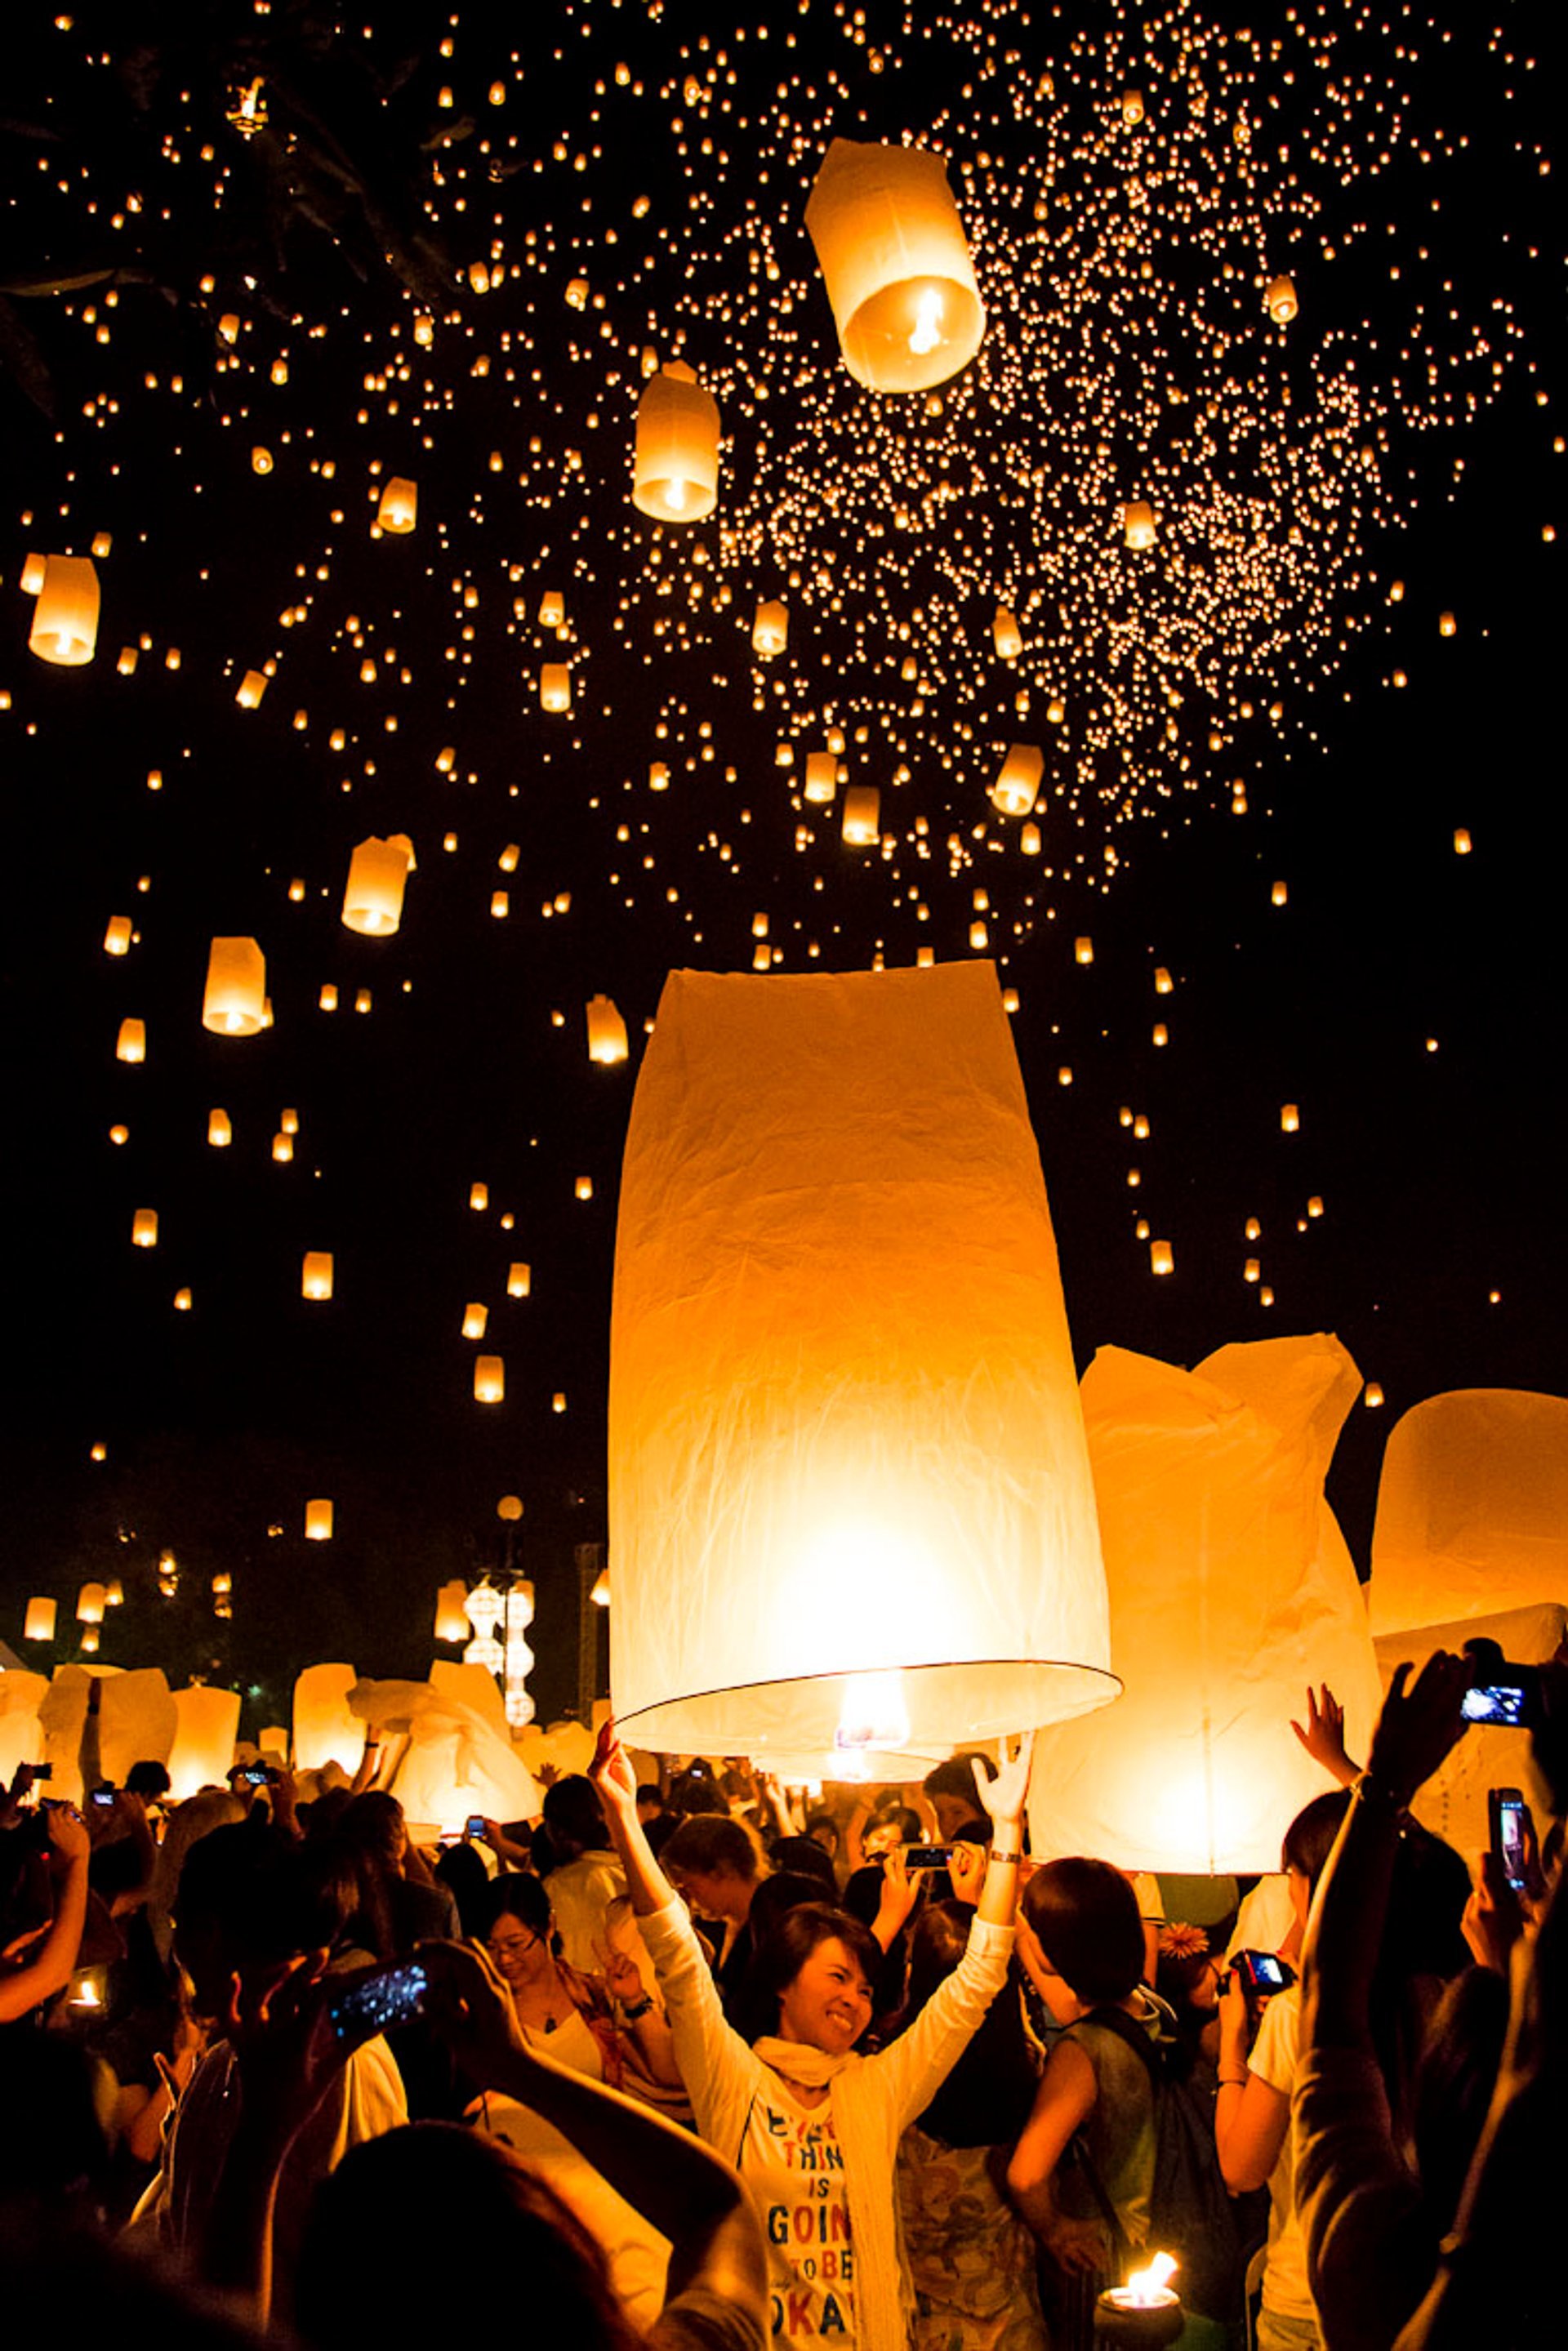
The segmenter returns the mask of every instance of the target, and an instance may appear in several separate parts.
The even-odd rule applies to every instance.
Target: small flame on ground
[[[1165,2252],[1155,2252],[1145,2269],[1134,2273],[1126,2281],[1127,2298],[1136,2303],[1153,2304],[1166,2290],[1178,2264],[1174,2257]]]

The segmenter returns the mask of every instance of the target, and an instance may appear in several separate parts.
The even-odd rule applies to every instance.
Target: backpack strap
[[[1093,2023],[1108,2030],[1138,2055],[1149,2074],[1152,2086],[1156,2088],[1164,2082],[1165,2073],[1160,2054],[1147,2032],[1119,2007],[1105,2005],[1092,2008],[1078,2022]]]

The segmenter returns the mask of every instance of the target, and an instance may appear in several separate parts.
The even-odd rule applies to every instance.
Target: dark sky
[[[435,1585],[497,1552],[497,1499],[522,1496],[547,1715],[573,1692],[574,1543],[603,1540],[608,1311],[618,1162],[643,1032],[669,967],[748,968],[760,912],[786,971],[966,956],[981,887],[1043,1156],[1079,1362],[1110,1343],[1189,1363],[1228,1340],[1333,1329],[1386,1401],[1352,1413],[1331,1488],[1364,1571],[1383,1439],[1402,1410],[1449,1386],[1563,1387],[1563,221],[1551,152],[1552,8],[1412,16],[1345,7],[962,15],[782,10],[760,26],[714,17],[688,54],[658,8],[530,9],[518,52],[430,8],[379,9],[370,42],[312,8],[78,8],[70,27],[24,0],[0,134],[0,574],[10,1342],[0,1634],[16,1644],[27,1595],[123,1576],[103,1656],[233,1677],[267,1719],[294,1665],[338,1654],[371,1671],[423,1671]],[[948,156],[992,317],[987,346],[936,413],[862,392],[844,374],[800,214],[826,135],[927,139]],[[643,348],[685,354],[719,395],[727,435],[718,514],[685,534],[632,513],[626,465]],[[28,653],[24,558],[87,549],[110,532],[96,660],[52,669]],[[847,852],[775,763],[839,725],[854,777],[882,784],[887,854]],[[208,940],[260,940],[276,1022],[257,1040],[215,1039],[199,1021]],[[352,844],[401,830],[418,855],[397,936],[367,941],[338,920]],[[1038,861],[985,799],[1000,747],[1047,744]],[[1162,509],[1157,555],[1130,570],[1108,496],[1136,475]],[[602,990],[628,1019],[631,1067],[589,1067],[581,1008]],[[371,540],[372,496],[392,473],[420,483],[415,533]],[[474,1402],[467,1303],[486,1302],[506,1402]],[[789,661],[753,664],[748,617],[767,594],[790,601]],[[1261,325],[1259,271],[1289,267],[1302,304],[1283,334]],[[571,716],[539,713],[538,664],[572,660]],[[1011,598],[1027,642],[1019,665],[990,653],[991,611]],[[259,73],[269,124],[244,141],[224,110]],[[300,1299],[307,1249],[336,1253],[333,1301]],[[335,1499],[333,1543],[302,1541],[309,1497]],[[124,1017],[147,1021],[145,1065],[114,1059]],[[261,708],[235,707],[240,674],[272,662]],[[1155,1278],[1137,1219],[1174,1246],[1176,1272]],[[538,627],[543,590],[565,593],[569,639]],[[300,1118],[293,1163],[270,1157],[283,1108]],[[159,1247],[130,1246],[140,1206],[159,1209]],[[214,1620],[208,1582],[233,1573],[233,1621]],[[1120,94],[1147,100],[1131,163]],[[101,945],[116,914],[140,934],[124,958]],[[180,1562],[179,1596],[157,1597],[161,1550]],[[1252,499],[1249,559],[1227,537]]]

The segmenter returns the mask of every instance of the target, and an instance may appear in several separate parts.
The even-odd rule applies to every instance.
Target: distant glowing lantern
[[[615,1710],[638,1745],[716,1751],[859,1753],[862,1737],[917,1752],[1091,1709],[1113,1695],[1092,1504],[1051,1223],[1019,1075],[993,971],[964,963],[924,971],[761,979],[676,973],[666,985],[634,1100],[621,1195],[612,1322],[611,1538],[616,1581]]]
[[[133,1064],[144,1062],[146,1055],[146,1031],[144,1020],[134,1018],[127,1018],[121,1021],[117,1038],[116,1057],[120,1061]]]
[[[191,1311],[193,1305],[193,1291],[188,1286],[176,1290],[172,1303],[175,1311]]]
[[[1358,1387],[1357,1370],[1338,1341],[1321,1335],[1224,1347],[1192,1372],[1113,1348],[1101,1349],[1084,1377],[1082,1394],[1110,1595],[1113,1656],[1126,1686],[1118,1705],[1092,1722],[1043,1731],[1037,1750],[1030,1832],[1037,1854],[1096,1854],[1124,1868],[1202,1875],[1278,1870],[1281,1838],[1298,1809],[1322,1791],[1322,1776],[1291,1732],[1305,1686],[1327,1679],[1345,1706],[1351,1751],[1363,1755],[1379,1698],[1375,1664],[1355,1569],[1322,1491],[1335,1438]]]
[[[413,866],[412,845],[406,836],[395,835],[383,840],[373,836],[357,845],[352,852],[341,917],[344,925],[367,935],[382,936],[395,933],[400,925],[407,877]]]
[[[329,1251],[307,1251],[303,1255],[301,1286],[302,1297],[311,1301],[326,1301],[332,1299],[334,1281],[334,1254]]]
[[[97,1654],[100,1645],[100,1628],[96,1625],[89,1625],[83,1628],[79,1636],[79,1648],[83,1654]]]
[[[476,1400],[486,1404],[504,1400],[505,1374],[504,1360],[500,1355],[482,1354],[476,1359],[474,1377],[474,1394]]]
[[[131,918],[120,915],[111,918],[107,927],[104,941],[104,951],[112,956],[120,956],[127,954],[132,942],[133,929]]]
[[[418,485],[409,479],[394,475],[387,481],[378,503],[377,520],[381,530],[394,535],[403,535],[413,531],[417,520]]]
[[[107,1582],[105,1588],[105,1603],[107,1609],[123,1605],[124,1598],[123,1585],[120,1580],[117,1578]]]
[[[442,1585],[438,1593],[434,1624],[434,1638],[446,1644],[465,1641],[469,1638],[469,1621],[465,1608],[466,1589],[462,1580],[453,1580]]]
[[[78,1622],[89,1625],[102,1623],[105,1605],[105,1587],[101,1582],[93,1581],[84,1583],[79,1590],[76,1613]]]
[[[850,846],[876,846],[880,839],[880,793],[877,787],[855,786],[849,789],[844,795],[841,826],[842,839]]]
[[[232,1144],[233,1134],[232,1123],[227,1113],[220,1108],[214,1108],[209,1113],[207,1131],[207,1143],[214,1147],[227,1147]]]
[[[26,1614],[24,1637],[31,1641],[47,1642],[56,1639],[57,1617],[57,1604],[54,1598],[39,1596],[29,1599]]]
[[[1094,959],[1092,941],[1092,937],[1086,935],[1078,936],[1074,942],[1074,960],[1080,966],[1092,965]]]
[[[580,1175],[575,1178],[574,1188],[574,1197],[580,1202],[590,1201],[593,1196],[593,1181],[591,1176]]]
[[[999,771],[990,788],[989,798],[1000,813],[1016,816],[1028,816],[1034,809],[1043,768],[1043,754],[1039,746],[1022,743],[1011,744]]]
[[[1389,1433],[1379,1488],[1369,1596],[1373,1631],[1378,1634],[1479,1617],[1568,1597],[1568,1397],[1510,1389],[1469,1389],[1432,1396],[1404,1414]]]
[[[789,618],[788,606],[779,600],[758,602],[754,621],[752,635],[753,649],[760,658],[768,659],[783,653],[787,648]]]
[[[252,448],[251,456],[253,470],[257,475],[267,475],[273,470],[274,461],[271,452],[264,445],[257,444]]]
[[[29,634],[29,648],[36,656],[57,665],[81,665],[92,660],[95,652],[100,598],[97,569],[89,559],[51,555],[47,559]]]
[[[542,664],[539,673],[539,696],[542,708],[547,712],[559,714],[569,711],[571,705],[570,666],[568,663]]]
[[[1125,547],[1131,549],[1146,549],[1155,544],[1157,534],[1156,519],[1152,507],[1146,501],[1135,500],[1124,505],[1122,514]]]
[[[1024,855],[1040,856],[1042,849],[1042,836],[1039,824],[1028,823],[1023,826],[1019,836],[1019,850]]]
[[[531,1270],[528,1264],[518,1262],[509,1265],[507,1284],[508,1297],[522,1298],[530,1295],[531,1279]]]
[[[224,1786],[232,1762],[239,1725],[241,1700],[238,1691],[206,1686],[194,1686],[172,1692],[178,1722],[168,1761],[172,1802],[182,1802],[205,1786]]]
[[[547,590],[541,598],[538,615],[539,626],[554,630],[562,627],[565,622],[565,603],[563,594],[558,590]]]
[[[462,1337],[477,1341],[485,1336],[488,1316],[488,1308],[483,1302],[470,1302],[465,1308],[462,1327]]]
[[[304,1532],[306,1540],[319,1541],[331,1540],[334,1530],[334,1504],[330,1498],[308,1499],[306,1506]]]
[[[807,755],[804,788],[804,797],[808,802],[817,805],[830,805],[835,798],[838,787],[839,764],[835,756],[830,751],[814,751]]]
[[[42,588],[48,558],[42,554],[31,552],[25,558],[18,583],[21,592],[36,598]]]
[[[1265,306],[1270,319],[1276,324],[1286,325],[1298,316],[1299,304],[1295,287],[1289,275],[1278,275],[1269,282],[1265,298]]]
[[[1281,1131],[1285,1133],[1297,1133],[1300,1128],[1300,1117],[1299,1107],[1291,1102],[1281,1106]]]
[[[1015,615],[1009,608],[998,605],[993,621],[993,642],[998,656],[1005,660],[1016,660],[1022,653],[1022,639]]]
[[[286,1132],[280,1131],[274,1135],[271,1150],[271,1156],[274,1162],[279,1164],[289,1164],[294,1157],[294,1138]]]
[[[1156,1275],[1171,1275],[1174,1271],[1174,1252],[1172,1245],[1168,1240],[1155,1239],[1150,1245],[1151,1270]]]
[[[220,935],[212,939],[203,1008],[203,1027],[222,1035],[248,1036],[259,1033],[266,1022],[266,967],[263,953],[255,938]]]
[[[1121,99],[1121,112],[1124,124],[1127,127],[1136,127],[1144,121],[1145,114],[1145,105],[1142,91],[1134,88],[1130,88],[1123,92]]]
[[[1472,842],[1469,831],[1462,828],[1456,830],[1453,835],[1453,848],[1456,854],[1467,855],[1472,852]]]
[[[152,1248],[158,1244],[158,1214],[156,1210],[143,1207],[134,1211],[131,1236],[133,1245],[141,1248]]]
[[[720,419],[716,402],[685,364],[674,360],[649,381],[640,398],[637,410],[632,499],[638,510],[664,522],[686,523],[703,519],[716,505]]]
[[[236,702],[241,708],[255,709],[259,705],[267,689],[268,679],[264,672],[250,669],[246,671],[235,696]]]
[[[586,1008],[589,1059],[593,1062],[608,1065],[624,1061],[628,1055],[628,1040],[625,1023],[612,999],[603,995],[596,995],[589,999]]]
[[[882,392],[924,391],[946,381],[969,363],[980,347],[987,321],[963,225],[940,157],[918,148],[834,139],[821,167],[806,207],[806,224],[820,262],[845,366],[857,381]]]

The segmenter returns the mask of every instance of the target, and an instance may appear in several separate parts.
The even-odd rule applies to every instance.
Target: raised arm
[[[54,1917],[28,1963],[0,1980],[0,2024],[24,2017],[63,1988],[76,1966],[85,1920],[89,1882],[89,1842],[86,1827],[73,1807],[56,1806],[47,1814],[48,1833],[57,1861],[54,1885]]]
[[[597,1791],[614,1847],[622,1863],[635,1915],[649,1917],[676,1900],[675,1891],[654,1857],[636,1810],[636,1775],[631,1761],[616,1734],[612,1721],[602,1725],[588,1775]]]

